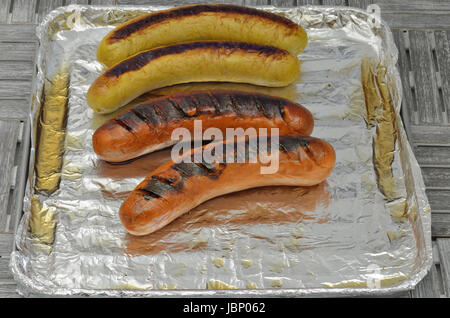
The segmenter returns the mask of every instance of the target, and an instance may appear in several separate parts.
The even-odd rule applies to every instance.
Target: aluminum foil
[[[170,157],[169,150],[163,150],[123,165],[111,165],[98,159],[92,149],[91,137],[95,129],[110,117],[95,114],[87,105],[85,95],[90,85],[104,68],[96,59],[96,49],[99,42],[114,26],[140,14],[168,7],[98,7],[73,5],[52,11],[37,28],[40,45],[37,57],[37,75],[34,83],[31,119],[33,127],[30,172],[24,203],[24,214],[16,234],[16,247],[11,256],[11,267],[21,295],[204,296],[321,296],[385,294],[412,289],[426,274],[431,264],[431,216],[421,172],[408,142],[399,114],[402,94],[399,75],[396,68],[397,50],[388,26],[377,17],[361,10],[344,7],[260,8],[287,16],[305,28],[309,38],[308,46],[299,56],[302,62],[301,75],[292,86],[281,89],[253,89],[295,100],[309,109],[315,117],[314,135],[334,145],[337,157],[336,166],[326,182],[313,187],[268,187],[231,194],[208,201],[161,230],[144,237],[134,237],[126,233],[119,220],[118,210],[122,201],[149,172]],[[236,85],[251,91],[252,86],[235,84],[196,84],[178,86],[149,93],[155,95],[207,86]]]

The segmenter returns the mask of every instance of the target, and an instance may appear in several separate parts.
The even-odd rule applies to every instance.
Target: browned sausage
[[[172,130],[183,126],[192,133],[194,129],[194,120],[201,120],[203,131],[211,127],[219,128],[225,135],[226,128],[267,128],[270,135],[270,128],[279,128],[279,135],[310,135],[313,129],[314,121],[310,112],[305,108],[286,99],[261,94],[227,90],[205,90],[187,93],[181,93],[149,100],[121,114],[97,129],[92,138],[94,150],[100,158],[110,162],[120,162],[132,159],[174,144],[176,140],[171,139]]]
[[[261,167],[265,165],[259,160],[255,163],[250,163],[249,159],[243,162],[219,163],[221,162],[207,163],[203,161],[199,163],[174,160],[167,162],[148,175],[135,189],[123,203],[119,213],[121,221],[128,232],[134,235],[145,235],[153,232],[163,227],[178,217],[211,198],[246,189],[264,186],[310,186],[320,183],[328,177],[334,167],[335,159],[335,153],[331,145],[319,139],[311,137],[287,136],[280,136],[278,145],[279,151],[278,171],[271,174],[261,174]],[[224,149],[229,141],[223,141],[210,144],[201,148],[196,148],[179,158],[193,157],[199,152],[209,147],[220,145]],[[246,145],[245,158],[251,158],[252,154],[248,147],[252,138],[242,141]],[[233,153],[235,159],[238,154],[238,145]],[[271,144],[270,139],[267,144]]]

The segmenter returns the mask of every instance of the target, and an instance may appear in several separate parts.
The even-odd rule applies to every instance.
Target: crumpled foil
[[[113,27],[137,15],[168,7],[98,7],[73,5],[52,11],[37,28],[40,46],[37,56],[37,75],[34,83],[31,118],[33,127],[29,178],[24,201],[24,214],[16,234],[16,247],[11,256],[11,267],[21,295],[199,296],[305,296],[380,295],[412,289],[426,274],[432,263],[431,244],[431,216],[421,172],[406,137],[399,113],[402,95],[399,75],[396,68],[397,52],[390,30],[384,22],[363,10],[341,7],[260,8],[286,16],[305,27],[310,41],[300,57],[302,74],[292,86],[280,89],[255,87],[237,84],[203,84],[181,85],[148,93],[159,96],[175,91],[207,87],[229,87],[255,90],[292,99],[308,108],[316,118],[313,136],[322,138],[334,146],[337,157],[336,166],[326,182],[313,187],[269,187],[239,192],[210,200],[153,234],[137,238],[126,233],[119,220],[118,210],[122,201],[149,172],[170,157],[170,151],[163,150],[123,165],[111,165],[98,159],[92,149],[91,137],[95,129],[110,117],[93,113],[86,103],[85,95],[90,85],[104,68],[96,59],[96,49],[99,42]]]

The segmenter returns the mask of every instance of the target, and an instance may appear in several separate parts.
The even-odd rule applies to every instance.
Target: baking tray
[[[109,117],[93,114],[86,104],[85,92],[104,67],[94,59],[97,43],[112,27],[140,14],[169,7],[101,7],[72,5],[53,10],[36,29],[40,44],[36,60],[37,71],[33,85],[29,177],[25,191],[24,214],[18,227],[10,265],[21,294],[26,296],[45,295],[174,296],[305,296],[383,295],[412,289],[426,274],[431,265],[431,216],[421,172],[407,139],[400,115],[401,85],[396,65],[397,51],[387,24],[376,15],[354,8],[313,6],[290,8],[258,7],[287,16],[304,27],[308,33],[309,44],[299,57],[302,61],[301,75],[295,84],[283,89],[270,89],[239,85],[230,87],[287,97],[306,106],[316,118],[313,136],[325,139],[335,147],[337,158],[336,167],[325,183],[309,188],[272,187],[245,191],[208,201],[153,235],[137,238],[126,234],[117,216],[119,204],[142,178],[160,163],[169,158],[166,149],[123,166],[105,164],[94,156],[90,139],[94,130]],[[188,85],[151,92],[156,96],[193,88]]]

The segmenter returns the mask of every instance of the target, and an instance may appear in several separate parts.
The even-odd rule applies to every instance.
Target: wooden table
[[[401,73],[404,93],[403,97],[402,114],[408,136],[422,169],[432,210],[432,226],[434,263],[429,274],[413,291],[392,296],[401,297],[450,297],[450,88],[450,0],[413,1],[403,0],[270,0],[237,0],[233,1],[216,1],[252,5],[298,6],[307,4],[351,6],[365,8],[374,2],[380,6],[383,18],[391,27],[400,53],[398,65]],[[57,7],[74,3],[98,5],[131,5],[199,3],[207,1],[83,0],[0,0],[0,297],[19,297],[15,290],[16,286],[8,267],[15,228],[20,217],[19,213],[23,195],[29,152],[28,121],[31,87],[34,68],[34,57],[37,45],[35,27],[48,12]]]

